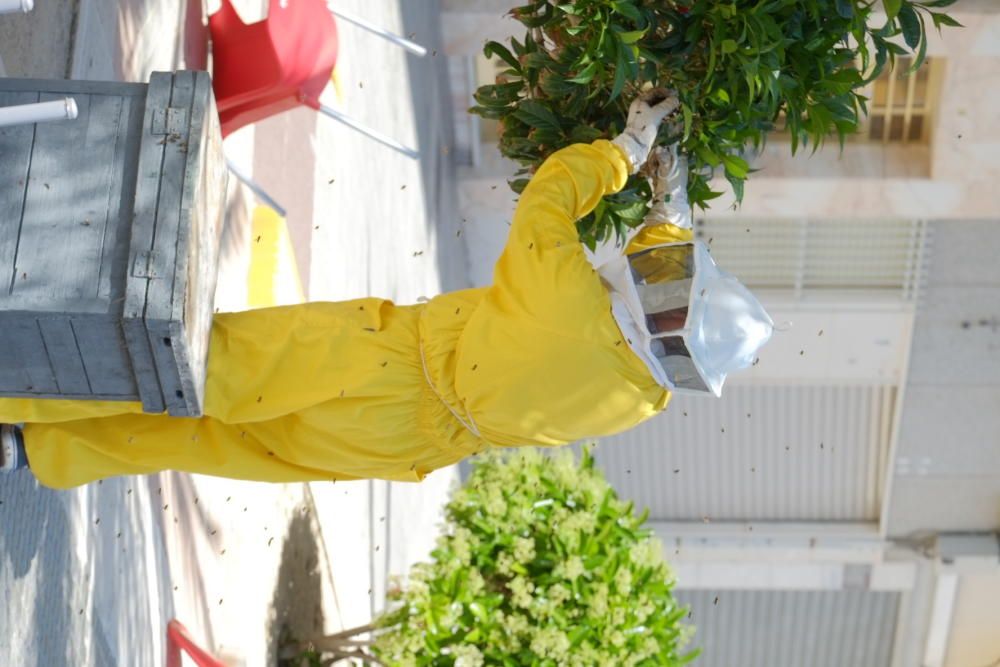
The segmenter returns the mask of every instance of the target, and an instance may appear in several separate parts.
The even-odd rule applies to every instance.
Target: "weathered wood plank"
[[[201,414],[208,347],[210,336],[224,206],[223,202],[228,172],[225,166],[221,146],[221,137],[209,76],[205,73],[195,73],[195,89],[192,102],[185,176],[181,205],[180,230],[170,315],[174,337],[183,343],[179,346],[175,343],[173,351],[188,414]]]
[[[7,316],[4,320],[4,326],[0,328],[0,385],[7,390],[25,391],[26,387],[33,385],[26,371],[20,363],[20,348],[17,337],[24,332],[24,328],[20,321]]]
[[[66,317],[45,317],[37,319],[39,328],[56,382],[59,395],[78,394],[92,394],[93,390],[88,380],[82,357],[81,351],[70,320]]]
[[[211,81],[207,74],[202,74],[199,83],[202,92],[196,96],[196,101],[205,105],[198,115],[202,123],[200,130],[191,134],[198,138],[197,171],[192,180],[198,180],[186,193],[190,197],[188,207],[192,212],[191,226],[198,233],[192,236],[190,256],[197,271],[188,271],[193,276],[184,307],[184,320],[188,337],[189,374],[183,380],[196,391],[199,410],[203,404],[206,378],[208,350],[214,313],[214,300],[218,276],[218,266],[225,215],[225,201],[229,174],[222,147],[222,137],[218,114],[211,88]]]
[[[135,396],[111,395],[96,393],[70,394],[46,395],[40,395],[30,392],[17,391],[4,389],[0,393],[0,397],[7,398],[52,399],[63,400],[104,401],[112,401],[133,402],[137,400]]]
[[[122,103],[119,97],[96,95],[77,95],[78,119],[37,125],[22,222],[21,237],[15,262],[14,293],[34,299],[40,304],[57,299],[93,298],[97,294],[103,241],[107,226],[118,222],[109,220],[109,202],[116,193],[112,192],[112,168],[121,122]],[[57,95],[43,94],[41,100],[57,99]]]
[[[146,412],[160,413],[166,409],[151,345],[144,320],[148,287],[150,282],[149,257],[152,249],[165,145],[161,136],[153,134],[155,111],[169,106],[173,76],[169,73],[154,72],[150,79],[141,128],[134,209],[126,277],[123,328],[141,401]]]
[[[124,295],[137,177],[139,144],[145,107],[145,97],[121,97],[122,105],[120,132],[112,165],[111,193],[119,193],[109,201],[108,212],[109,223],[105,228],[98,284],[97,298],[106,301],[109,305],[110,312],[120,315],[124,308]]]
[[[164,138],[166,142],[162,169],[160,176],[160,187],[155,226],[155,238],[151,265],[160,279],[151,281],[147,295],[146,319],[169,320],[174,317],[173,298],[175,283],[183,278],[186,267],[186,225],[182,224],[182,207],[184,203],[184,190],[187,179],[189,137],[195,88],[194,72],[177,72],[174,77],[173,89],[167,114],[176,120]]]
[[[37,323],[32,317],[18,317],[10,316],[4,320],[4,326],[0,328],[0,368],[0,382],[19,391],[36,395],[57,393],[58,389],[41,337]]]
[[[146,84],[139,83],[51,79],[15,78],[1,78],[0,83],[0,90],[15,92],[44,93],[57,93],[61,95],[90,94],[121,96],[134,96],[143,97],[146,93]]]
[[[172,415],[191,414],[178,368],[178,351],[183,350],[184,340],[177,337],[177,328],[172,326],[174,287],[177,281],[186,282],[188,225],[184,224],[182,208],[188,158],[189,135],[195,89],[195,77],[193,72],[177,72],[174,76],[170,103],[164,114],[165,148],[161,177],[152,260],[151,265],[161,278],[152,279],[148,287],[145,320],[167,410]]]
[[[75,318],[72,322],[72,327],[80,348],[87,351],[83,358],[84,367],[92,389],[95,393],[126,398],[136,398],[137,389],[123,333],[119,322],[100,317]]]
[[[34,125],[21,125],[0,128],[0,305],[4,304],[10,293],[14,272],[14,262],[22,220],[24,198],[31,158],[31,150],[34,139]],[[33,92],[7,92],[0,89],[0,107],[38,102],[38,94]]]

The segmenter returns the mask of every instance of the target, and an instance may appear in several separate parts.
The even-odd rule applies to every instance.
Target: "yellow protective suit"
[[[143,414],[136,403],[0,399],[0,422],[22,422],[30,465],[37,478],[48,486],[66,488],[109,476],[173,469],[243,479],[279,482],[371,478],[412,481],[490,446],[555,445],[627,430],[666,407],[669,395],[625,342],[611,313],[609,292],[587,259],[573,223],[593,209],[601,197],[623,188],[630,167],[621,149],[604,140],[564,148],[545,161],[523,193],[491,287],[444,294],[423,305],[399,306],[377,297],[337,303],[320,302],[216,315],[210,347],[204,418],[183,418]],[[643,230],[628,250],[690,238],[690,232],[667,225]]]

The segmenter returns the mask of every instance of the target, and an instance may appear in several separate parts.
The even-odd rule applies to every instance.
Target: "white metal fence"
[[[861,219],[751,218],[731,216],[698,219],[696,223],[697,235],[710,244],[714,257],[724,269],[736,275],[753,289],[776,290],[789,293],[798,299],[818,293],[834,293],[845,296],[863,291],[885,295],[889,299],[906,302],[914,301],[924,275],[924,260],[930,241],[927,221],[912,219]]]

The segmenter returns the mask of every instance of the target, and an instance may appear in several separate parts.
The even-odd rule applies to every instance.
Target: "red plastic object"
[[[221,9],[209,18],[213,57],[213,85],[224,137],[243,126],[302,105],[318,108],[319,95],[329,82],[338,54],[338,43],[336,23],[324,0],[270,0],[268,15],[264,20],[250,24],[243,23],[229,0],[222,0]]]
[[[187,654],[198,667],[226,667],[223,663],[215,658],[195,644],[188,631],[180,622],[175,619],[169,622],[167,628],[167,646],[166,667],[182,667],[181,656],[182,652]]]

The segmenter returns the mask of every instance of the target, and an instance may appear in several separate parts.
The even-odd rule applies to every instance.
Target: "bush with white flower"
[[[388,665],[448,667],[508,666],[681,665],[691,661],[697,652],[684,650],[693,629],[683,623],[688,611],[678,606],[672,594],[673,576],[661,553],[659,540],[641,527],[647,515],[635,516],[632,504],[623,502],[596,469],[589,450],[578,463],[569,450],[550,457],[529,449],[505,455],[494,453],[480,457],[468,482],[455,492],[446,509],[446,526],[430,561],[414,567],[405,587],[396,592],[393,607],[378,620],[371,650],[379,661]]]

